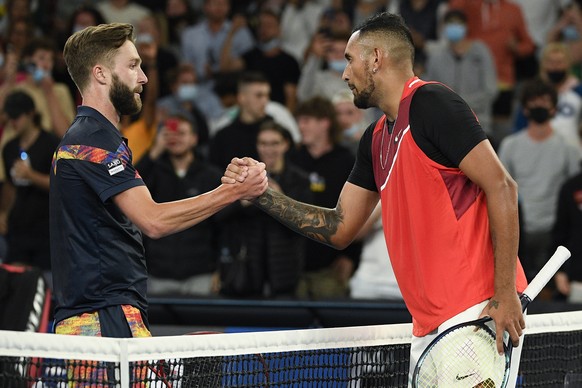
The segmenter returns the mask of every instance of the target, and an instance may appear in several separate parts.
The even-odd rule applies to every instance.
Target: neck
[[[542,141],[546,139],[552,135],[553,131],[549,121],[544,123],[539,124],[534,122],[530,123],[528,127],[528,135],[534,140],[538,141]]]
[[[170,155],[170,160],[175,170],[181,170],[188,168],[194,160],[194,155],[193,151],[190,150],[180,155]]]
[[[35,142],[38,137],[40,133],[40,128],[36,126],[32,125],[32,126],[24,130],[21,135],[19,139],[19,144],[21,149],[27,149]]]
[[[468,49],[470,45],[470,41],[467,39],[463,39],[459,41],[454,43],[451,43],[451,48],[454,53],[458,55],[462,55],[465,54]]]
[[[104,96],[94,92],[95,91],[90,91],[84,94],[90,97],[83,97],[82,105],[90,107],[96,110],[102,114],[106,118],[117,128],[121,119],[119,114],[114,107],[110,100],[108,96]]]
[[[270,173],[272,173],[277,174],[282,172],[284,168],[284,158],[282,158],[278,160],[272,165],[266,166],[266,170]]]
[[[207,20],[208,24],[210,30],[214,33],[218,32],[222,27],[224,23],[224,21],[222,20]]]
[[[258,122],[261,118],[258,118],[248,112],[247,112],[242,109],[241,108],[239,118],[242,123],[247,124],[253,124]]]
[[[403,93],[408,81],[415,76],[411,68],[410,71],[402,73],[390,73],[386,75],[382,75],[376,78],[377,82],[376,90],[381,91],[388,91],[378,98],[380,98],[378,106],[386,115],[390,121],[394,121],[397,116],[399,107]]]
[[[316,159],[331,151],[333,149],[333,145],[330,141],[327,141],[323,142],[319,142],[311,144],[306,145],[306,148],[309,153],[312,157]]]

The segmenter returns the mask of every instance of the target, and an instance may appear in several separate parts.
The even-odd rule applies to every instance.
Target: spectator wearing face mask
[[[561,42],[568,46],[572,57],[571,62],[572,70],[578,77],[582,76],[582,1],[578,0],[571,0],[564,8],[559,18],[547,35],[547,42]]]
[[[578,173],[580,166],[580,153],[576,147],[567,143],[563,137],[557,134],[551,120],[556,112],[558,99],[556,89],[550,84],[540,78],[536,78],[524,84],[520,101],[525,115],[528,119],[526,130],[507,136],[502,142],[499,149],[499,158],[519,186],[519,200],[522,212],[522,231],[520,235],[522,251],[520,255],[527,276],[529,280],[540,270],[554,248],[552,244],[552,230],[555,220],[557,199],[560,187],[568,178]]]
[[[317,96],[331,100],[335,94],[343,90],[350,90],[342,78],[342,74],[347,64],[344,54],[348,39],[350,38],[349,32],[334,32],[329,35],[324,31],[315,35],[313,39],[309,50],[308,55],[302,70],[297,92],[299,102],[303,102]]]
[[[11,75],[7,78],[0,89],[0,104],[3,104],[5,96],[14,89],[22,90],[32,97],[37,111],[40,115],[42,127],[53,132],[59,137],[63,136],[75,115],[75,106],[67,85],[54,81],[52,74],[55,61],[56,46],[52,41],[42,38],[34,38],[23,48],[20,60],[20,73]],[[8,128],[5,133],[9,132]]]
[[[171,94],[161,98],[157,101],[157,107],[164,117],[166,115],[179,114],[186,115],[192,118],[197,128],[198,144],[202,146],[206,145],[209,137],[208,121],[220,117],[224,110],[219,99],[209,88],[207,84],[199,84],[194,67],[190,64],[184,63],[168,73],[167,79],[171,90]]]
[[[554,42],[545,46],[542,52],[540,63],[540,77],[551,84],[555,89],[558,96],[556,113],[551,120],[551,123],[556,132],[564,137],[569,143],[582,150],[578,136],[578,126],[582,117],[582,97],[580,94],[580,82],[578,78],[571,73],[571,55],[569,47],[565,44],[560,42]],[[521,130],[527,126],[527,119],[521,110],[516,116],[515,130]]]
[[[497,94],[495,65],[489,49],[482,41],[468,38],[467,31],[466,15],[463,11],[452,9],[447,12],[443,18],[444,25],[443,34],[447,41],[446,49],[440,50],[434,50],[428,53],[425,72],[423,76],[424,80],[432,80],[441,82],[447,85],[457,92],[468,104],[476,114],[482,127],[488,135],[491,135],[492,113],[492,105]]]
[[[246,52],[239,58],[231,57],[232,34],[224,43],[222,54],[229,57],[220,59],[224,64],[222,71],[236,71],[243,70],[260,72],[267,78],[271,86],[271,100],[285,105],[289,111],[294,111],[297,98],[297,86],[300,75],[300,69],[298,61],[290,54],[282,49],[280,35],[281,30],[279,14],[265,8],[258,16],[257,37],[258,42],[257,46]]]

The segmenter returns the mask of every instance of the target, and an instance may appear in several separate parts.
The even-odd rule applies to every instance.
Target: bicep
[[[492,192],[498,186],[500,182],[505,182],[512,181],[511,177],[500,161],[488,140],[483,140],[474,147],[460,162],[459,167],[468,178],[477,185],[487,194]]]
[[[379,199],[379,195],[377,192],[368,190],[349,182],[346,182],[340,194],[337,206],[336,211],[343,213],[343,223],[344,235],[350,236],[350,241],[353,240],[370,216],[372,212],[378,203]]]
[[[153,212],[156,204],[152,198],[150,193],[146,186],[141,185],[141,186],[132,187],[112,197],[112,199],[116,206],[139,228],[143,231],[147,229],[147,225],[154,219]]]

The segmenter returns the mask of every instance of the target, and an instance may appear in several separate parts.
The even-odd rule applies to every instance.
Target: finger
[[[239,166],[245,166],[249,165],[249,162],[247,157],[242,158],[234,157],[231,161],[232,164]]]
[[[518,334],[518,330],[517,330],[514,328],[510,330],[508,330],[513,347],[518,347],[519,345],[520,339],[520,335]]]
[[[233,184],[237,182],[235,179],[228,177],[225,176],[221,177],[221,183],[226,184]]]
[[[500,355],[503,355],[504,353],[503,338],[504,330],[497,330],[496,337],[496,344],[497,350]]]
[[[260,163],[256,160],[250,157],[244,157],[243,159],[246,165],[251,166],[259,164]]]

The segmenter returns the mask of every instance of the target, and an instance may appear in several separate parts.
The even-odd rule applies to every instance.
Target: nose
[[[342,73],[342,80],[346,82],[350,81],[349,80],[348,71],[348,66],[350,65],[346,66],[346,67]]]
[[[140,65],[139,69],[138,78],[138,83],[141,84],[146,84],[148,81],[148,79]]]

